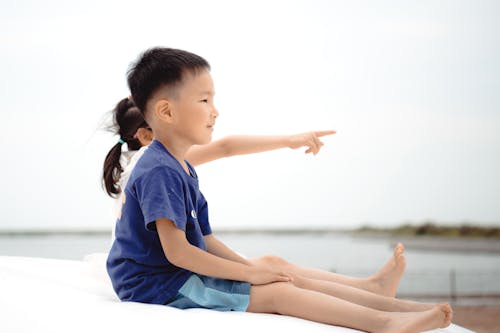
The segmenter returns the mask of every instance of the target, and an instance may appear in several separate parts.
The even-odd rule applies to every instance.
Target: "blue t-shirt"
[[[174,222],[177,227],[185,231],[189,243],[206,251],[206,246],[203,236],[211,234],[207,203],[198,186],[198,180],[194,169],[188,162],[189,175],[178,162],[159,141],[154,140],[137,163],[124,190],[124,202],[122,206],[121,215],[116,224],[116,237],[107,260],[107,270],[116,293],[122,301],[134,301],[146,303],[165,304],[175,296],[184,283],[193,273],[170,263],[164,254],[156,228],[155,220],[165,218]]]

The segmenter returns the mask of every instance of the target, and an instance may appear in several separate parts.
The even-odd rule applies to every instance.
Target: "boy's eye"
[[[205,99],[201,100],[201,102],[206,103],[208,103],[208,99]]]

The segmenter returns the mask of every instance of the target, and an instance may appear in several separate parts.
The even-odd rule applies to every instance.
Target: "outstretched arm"
[[[191,147],[187,153],[186,158],[193,165],[198,165],[222,158],[236,155],[249,154],[263,152],[287,147],[293,149],[297,149],[303,147],[309,147],[304,153],[312,153],[316,155],[324,144],[319,138],[327,135],[331,135],[337,132],[329,129],[328,131],[315,131],[291,135],[275,136],[257,136],[237,135],[225,137],[219,140],[214,141],[206,145],[200,145]]]

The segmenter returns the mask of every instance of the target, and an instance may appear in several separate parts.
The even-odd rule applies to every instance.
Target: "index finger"
[[[316,137],[321,137],[323,136],[335,134],[337,132],[334,130],[326,130],[324,131],[315,131],[314,133]]]

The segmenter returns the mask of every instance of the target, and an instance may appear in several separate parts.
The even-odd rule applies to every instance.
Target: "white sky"
[[[388,225],[432,219],[448,223],[470,221],[500,225],[500,44],[499,3],[495,1],[144,1],[138,2],[116,1],[0,1],[0,90],[3,156],[1,166],[0,229],[53,228],[107,228],[114,224],[110,214],[112,202],[101,189],[100,178],[104,155],[118,139],[99,129],[104,114],[128,93],[124,76],[129,65],[144,49],[159,45],[186,49],[204,56],[212,65],[219,115],[214,138],[232,134],[285,134],[320,129],[335,129],[339,133],[324,140],[326,145],[316,158],[299,151],[286,150],[217,161],[197,168],[203,191],[209,202],[212,227],[356,227],[364,224]]]

